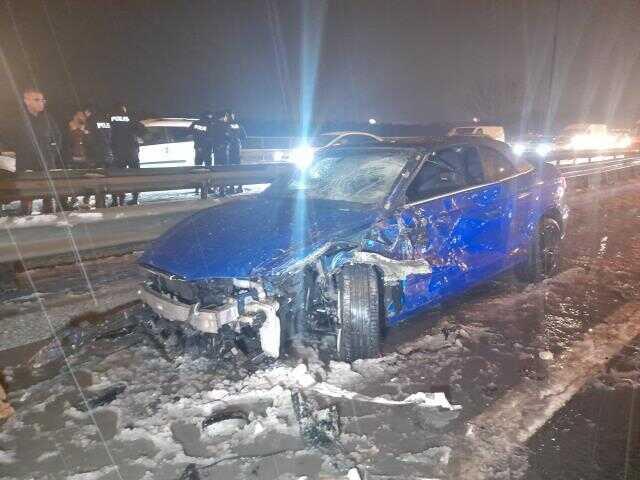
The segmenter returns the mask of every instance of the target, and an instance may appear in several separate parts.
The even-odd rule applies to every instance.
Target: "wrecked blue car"
[[[238,348],[251,355],[278,357],[283,342],[298,335],[317,335],[334,340],[337,358],[348,361],[379,355],[383,329],[512,268],[525,280],[534,281],[557,273],[560,260],[560,246],[569,212],[564,199],[566,183],[553,166],[545,163],[534,165],[513,155],[506,144],[486,138],[466,136],[414,144],[383,144],[366,147],[337,147],[323,152],[305,168],[294,168],[259,195],[246,196],[200,212],[183,221],[157,240],[139,260],[149,278],[139,291],[143,301],[155,312],[150,327],[171,345],[195,348],[201,353],[216,355],[225,349]]]

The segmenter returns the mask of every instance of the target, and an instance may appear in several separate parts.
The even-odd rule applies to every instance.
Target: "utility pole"
[[[554,80],[555,74],[555,69],[557,53],[557,41],[558,37],[559,21],[561,0],[556,0],[555,22],[552,43],[552,50],[549,79],[548,86],[548,106],[550,107],[551,103],[553,87]]]

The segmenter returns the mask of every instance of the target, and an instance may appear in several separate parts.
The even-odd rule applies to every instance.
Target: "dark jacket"
[[[63,167],[61,152],[62,144],[62,138],[61,133],[53,117],[45,111],[36,117],[27,112],[26,116],[14,130],[12,138],[8,138],[16,153],[16,171],[19,172],[27,170],[42,171]]]
[[[190,125],[189,129],[193,137],[195,148],[210,148],[213,144],[213,135],[212,120],[205,117],[195,121]]]
[[[84,140],[84,144],[87,160],[90,165],[94,167],[105,168],[112,166],[114,162],[114,157],[111,145],[112,139],[112,131],[111,124],[107,118],[101,115],[93,114],[87,120],[85,128],[87,133]]]
[[[128,153],[132,151],[138,151],[139,145],[137,137],[141,137],[144,133],[144,126],[139,122],[133,119],[130,115],[123,113],[113,113],[108,118],[111,128],[111,144],[114,155],[118,156],[123,153]]]

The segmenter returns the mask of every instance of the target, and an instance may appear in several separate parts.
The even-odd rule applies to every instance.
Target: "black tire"
[[[529,282],[537,282],[555,275],[560,270],[561,252],[561,229],[557,221],[549,217],[544,217],[541,221],[529,247],[528,257],[527,261],[517,267],[516,272],[520,279]]]
[[[346,265],[337,275],[340,323],[338,330],[337,349],[339,358],[344,361],[351,362],[360,359],[377,357],[380,353],[381,335],[381,310],[379,278],[374,268],[368,265]]]

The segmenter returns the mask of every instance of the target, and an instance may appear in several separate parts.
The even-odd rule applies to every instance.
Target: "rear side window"
[[[176,127],[167,127],[167,136],[171,142],[184,142],[188,141],[193,140],[193,137],[190,130],[188,128]]]
[[[492,182],[501,180],[517,173],[515,168],[511,162],[506,157],[496,150],[487,147],[479,146],[478,150],[484,176],[486,182]]]
[[[407,190],[407,198],[408,202],[415,202],[427,199],[459,190],[467,185],[465,170],[465,159],[468,149],[464,147],[454,147],[441,150],[432,154],[425,160],[423,165],[411,184]]]
[[[152,145],[165,144],[170,143],[165,127],[157,127],[147,127],[143,135],[143,145]]]

